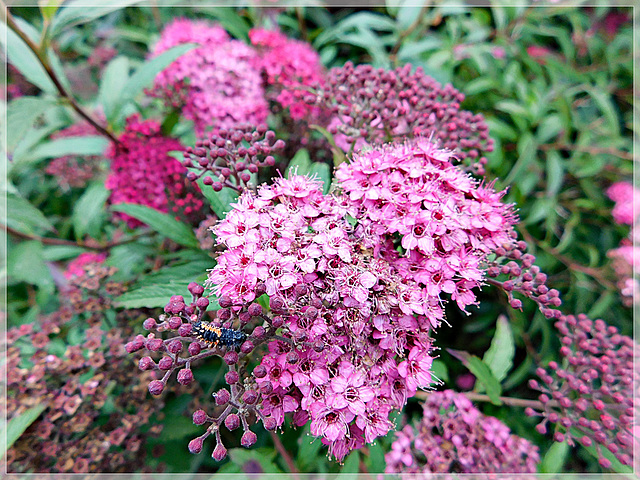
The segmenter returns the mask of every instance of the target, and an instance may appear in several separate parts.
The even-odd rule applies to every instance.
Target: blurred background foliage
[[[561,290],[564,312],[589,314],[632,334],[632,310],[622,304],[607,252],[618,246],[629,230],[612,222],[612,204],[604,192],[615,181],[633,179],[633,59],[632,8],[550,5],[467,7],[435,2],[396,2],[370,8],[282,7],[270,3],[226,8],[139,6],[128,0],[85,9],[68,9],[16,7],[11,9],[24,32],[39,45],[66,87],[90,111],[103,110],[112,132],[122,131],[124,118],[137,111],[149,119],[158,109],[157,103],[142,94],[155,72],[145,59],[164,25],[178,16],[218,21],[232,36],[246,41],[253,25],[279,26],[288,36],[311,42],[328,69],[351,61],[389,69],[410,62],[443,83],[451,83],[466,95],[462,108],[485,115],[497,148],[488,156],[487,179],[508,190],[506,200],[516,204],[521,221],[518,231],[549,278],[548,285]],[[9,85],[19,85],[25,95],[8,102],[7,181],[3,186],[7,198],[8,258],[4,276],[8,286],[7,318],[9,327],[35,322],[39,315],[55,310],[59,303],[55,286],[61,263],[92,247],[108,245],[135,235],[118,229],[107,219],[104,177],[93,179],[87,188],[60,191],[53,178],[43,173],[46,160],[64,155],[101,155],[108,141],[94,134],[71,142],[49,136],[76,121],[71,109],[58,96],[34,55],[8,33]],[[451,327],[443,326],[435,337],[442,353],[435,369],[447,388],[456,388],[456,381],[468,371],[444,349],[465,350],[482,358],[494,338],[497,317],[507,314],[514,351],[501,391],[504,396],[534,398],[526,383],[538,363],[557,358],[558,342],[551,323],[529,301],[521,312],[510,309],[504,295],[490,288],[480,294],[480,307],[467,318],[454,309],[447,313]],[[115,280],[128,282],[130,291],[115,304],[122,308],[139,308],[139,315],[130,324],[139,333],[140,319],[155,312],[179,286],[202,277],[212,261],[206,253],[192,248],[179,250],[151,225],[145,234],[111,248],[108,264],[119,268]],[[171,393],[157,421],[164,425],[160,437],[148,440],[148,466],[163,464],[166,471],[213,471],[220,467],[207,455],[190,456],[185,445],[198,432],[188,415],[191,396]],[[341,467],[326,460],[319,442],[309,443],[307,426],[301,430],[286,429],[279,437],[301,472],[381,472],[392,436],[349,456]],[[547,471],[600,471],[595,459],[579,448],[570,456],[567,448],[551,447],[551,440],[534,432],[533,423],[511,407],[482,404],[483,411],[504,421],[514,432],[541,445]],[[287,471],[287,466],[274,449],[272,437],[262,431],[256,448],[233,450],[220,472]],[[199,368],[201,385],[222,386],[219,359]],[[180,120],[173,130],[187,146],[195,141],[189,125]],[[406,416],[420,411],[414,398],[405,411]],[[96,57],[107,51],[116,51],[107,64]]]

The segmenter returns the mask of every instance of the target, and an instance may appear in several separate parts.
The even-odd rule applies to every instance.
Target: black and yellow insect
[[[232,329],[218,327],[213,325],[209,322],[198,321],[192,324],[192,335],[194,336],[204,343],[210,348],[221,346],[234,349],[238,347],[246,340],[247,336],[244,332]]]

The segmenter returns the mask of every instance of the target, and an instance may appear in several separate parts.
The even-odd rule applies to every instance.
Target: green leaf
[[[7,226],[23,233],[31,235],[40,233],[43,231],[55,231],[54,227],[41,211],[23,198],[15,194],[9,193],[6,198],[7,202],[7,214],[6,218],[2,217],[0,221]]]
[[[57,94],[57,89],[36,56],[21,38],[3,22],[0,22],[0,39],[3,45],[6,37],[6,44],[5,51],[7,55],[9,63],[19,70],[29,82],[48,93]]]
[[[65,7],[58,11],[51,24],[50,33],[52,37],[57,36],[63,29],[81,24],[86,23],[123,8],[140,2],[143,0],[102,0],[88,8],[85,0],[71,0],[64,3]]]
[[[206,277],[206,269],[213,267],[214,261],[210,257],[203,255],[202,259],[198,261],[164,267],[158,271],[146,275],[132,286],[131,289],[145,286],[166,284],[170,282],[179,283],[186,285],[192,281],[195,281],[196,277]]]
[[[611,462],[611,466],[610,470],[614,472],[627,475],[630,474],[628,478],[638,478],[633,475],[633,471],[632,467],[623,465],[607,448],[597,446],[593,444],[589,446],[585,446],[584,444],[580,443],[582,447],[586,449],[595,459],[599,459],[601,456],[607,459]],[[583,434],[582,432],[574,427],[571,427],[570,431],[572,436],[577,439],[582,438]]]
[[[93,183],[88,187],[80,198],[75,204],[73,208],[72,221],[74,227],[76,238],[82,238],[87,233],[94,238],[99,238],[101,228],[106,211],[104,207],[110,193],[102,183]]]
[[[38,5],[41,11],[42,15],[45,21],[50,21],[53,16],[59,7],[63,0],[38,0]]]
[[[379,442],[367,445],[368,451],[368,455],[364,456],[364,461],[367,468],[369,472],[373,473],[380,472],[384,472],[386,465],[384,456],[386,452],[385,452]]]
[[[308,173],[311,166],[311,162],[309,154],[306,149],[299,149],[296,153],[290,162],[286,170],[285,175],[288,178],[295,174],[300,175],[304,175]]]
[[[157,232],[179,244],[193,248],[198,248],[199,243],[193,232],[189,226],[180,222],[168,214],[162,213],[149,207],[141,205],[124,203],[111,206],[112,210],[128,214],[146,224]]]
[[[360,456],[358,451],[352,451],[346,458],[343,465],[340,470],[340,474],[357,474],[359,471]]]
[[[129,291],[114,299],[114,306],[123,307],[127,309],[136,308],[153,308],[164,307],[169,301],[172,295],[182,295],[186,298],[191,298],[187,288],[187,284],[170,282],[169,283],[146,286],[135,290]]]
[[[400,7],[397,14],[396,19],[400,30],[405,30],[410,27],[419,15],[423,5],[427,0],[422,0],[417,2],[414,0],[405,0]]]
[[[197,182],[203,195],[207,198],[213,211],[219,219],[225,218],[227,212],[231,210],[231,204],[237,201],[239,196],[238,192],[230,188],[224,188],[219,192],[214,191],[212,187],[202,183],[202,178]]]
[[[111,60],[102,73],[98,96],[98,102],[103,108],[104,113],[109,123],[113,121],[115,116],[119,113],[116,109],[117,104],[122,91],[129,78],[129,69],[130,67],[128,58],[124,56],[119,56]]]
[[[27,429],[42,413],[46,409],[46,405],[37,405],[27,410],[21,414],[8,421],[5,431],[4,427],[0,433],[0,442],[4,443],[6,438],[6,445],[4,445],[0,452],[0,458],[4,458],[5,453]]]
[[[45,262],[43,254],[43,247],[41,243],[37,241],[26,241],[18,244],[10,250],[7,260],[7,273],[10,279],[14,282],[25,282],[29,284],[38,286],[49,292],[53,290],[54,285],[52,276]]]
[[[538,145],[537,144],[531,133],[527,132],[521,136],[518,142],[518,149],[519,157],[508,175],[503,182],[504,185],[509,185],[513,183],[515,179],[519,177],[535,160]]]
[[[242,448],[230,449],[228,453],[233,463],[241,467],[250,462],[257,462],[262,469],[262,473],[268,474],[279,473],[284,473],[277,466],[275,462],[276,454],[277,452],[272,448],[263,448],[254,449],[253,447],[251,450]]]
[[[559,192],[564,180],[564,169],[562,159],[560,155],[557,151],[548,151],[546,157],[546,184],[547,182],[546,195],[549,197],[555,197]]]
[[[540,473],[561,473],[568,454],[570,450],[570,447],[566,441],[560,443],[554,442],[544,456],[540,468]]]
[[[43,250],[43,257],[45,261],[50,262],[54,262],[74,258],[83,253],[87,251],[87,250],[81,247],[77,246],[55,245],[50,246],[45,246]]]
[[[37,118],[50,108],[56,104],[55,100],[43,97],[35,97],[25,96],[12,100],[9,104],[7,110],[7,150],[12,151],[30,128],[32,128]]]
[[[450,354],[462,362],[476,378],[478,382],[483,384],[492,403],[496,405],[501,405],[502,403],[500,397],[502,390],[500,383],[495,377],[487,364],[477,357],[466,352],[447,349]]]
[[[191,43],[176,46],[149,60],[139,67],[127,81],[122,89],[122,93],[114,108],[118,112],[121,106],[131,101],[146,88],[150,86],[157,75],[171,64],[171,63],[184,54],[199,46]]]
[[[315,176],[322,181],[323,185],[323,193],[326,194],[329,190],[331,186],[331,171],[329,165],[325,163],[321,162],[313,162],[310,167],[308,173],[309,176],[313,177]]]
[[[298,439],[298,454],[296,460],[296,464],[303,470],[311,470],[317,463],[319,459],[319,453],[322,447],[322,444],[319,438],[310,435],[310,428],[308,424],[304,428],[302,433]]]
[[[432,376],[436,378],[441,381],[447,382],[449,381],[448,370],[446,365],[443,361],[439,360],[433,360],[432,365],[431,372]]]
[[[231,8],[209,7],[201,8],[200,9],[217,20],[225,29],[228,32],[235,38],[247,41],[249,39],[248,35],[250,28],[249,24],[237,13],[237,11]]]
[[[488,365],[496,380],[500,382],[505,378],[512,367],[515,353],[515,347],[513,334],[508,320],[506,316],[500,315],[497,320],[496,325],[496,330],[489,349],[484,353],[483,362]]]
[[[97,136],[89,136],[69,137],[61,138],[40,144],[29,153],[19,160],[22,162],[34,162],[48,158],[57,158],[68,155],[87,156],[98,156],[102,155],[109,142],[105,137]]]

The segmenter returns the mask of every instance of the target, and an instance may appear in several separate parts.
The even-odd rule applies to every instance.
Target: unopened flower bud
[[[189,451],[193,454],[197,454],[201,452],[203,447],[203,439],[199,437],[194,439],[189,442],[188,447]]]
[[[180,353],[183,347],[182,342],[179,340],[174,340],[168,343],[167,349],[170,353],[175,354],[173,355]]]
[[[172,368],[173,364],[173,360],[172,358],[168,356],[163,356],[158,363],[158,365],[159,369],[164,370],[168,370]]]
[[[242,398],[242,401],[247,404],[252,405],[257,401],[258,395],[254,390],[248,390],[243,394]]]
[[[227,365],[235,365],[238,361],[238,356],[237,352],[233,351],[228,351],[224,356],[224,360]]]
[[[139,361],[139,369],[144,371],[147,370],[151,370],[155,368],[155,364],[153,360],[148,356],[144,356],[146,357],[142,357]]]
[[[196,425],[202,425],[206,422],[207,418],[207,415],[205,411],[201,409],[194,411],[192,418],[193,418],[193,423]]]
[[[238,415],[234,413],[228,415],[225,419],[224,423],[228,430],[232,431],[236,429],[240,426],[240,419]]]
[[[230,385],[236,384],[237,383],[239,379],[239,374],[234,371],[230,371],[225,374],[225,381]]]
[[[212,454],[212,458],[217,461],[220,461],[224,459],[227,455],[227,449],[220,442],[215,448]]]
[[[192,383],[193,379],[194,379],[193,374],[191,369],[188,369],[184,368],[186,369],[182,369],[178,372],[177,379],[178,383],[182,385],[186,386]]]
[[[153,395],[156,396],[160,395],[163,391],[164,387],[164,383],[162,381],[158,380],[155,380],[151,381],[148,387],[149,392]]]
[[[248,430],[246,431],[245,431],[241,439],[241,445],[246,448],[248,448],[255,444],[257,440],[257,435],[253,432],[249,430]]]
[[[147,318],[143,323],[143,328],[146,330],[150,330],[156,327],[157,324],[155,319],[153,318]]]
[[[214,394],[215,400],[216,405],[220,406],[224,405],[228,403],[230,399],[230,394],[228,390],[224,389],[220,389],[219,391]]]

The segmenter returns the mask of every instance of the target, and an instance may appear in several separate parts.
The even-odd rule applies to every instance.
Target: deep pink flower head
[[[107,257],[107,253],[100,253],[86,252],[81,254],[68,264],[64,274],[65,278],[70,279],[74,277],[78,277],[83,276],[85,272],[83,268],[86,265],[94,263],[103,264]]]
[[[152,120],[141,120],[137,114],[127,119],[125,130],[120,137],[121,146],[111,145],[106,155],[111,161],[111,171],[105,185],[111,191],[110,204],[131,203],[147,206],[164,213],[170,212],[190,218],[199,216],[203,206],[203,202],[199,191],[195,191],[193,186],[187,185],[185,177],[186,169],[179,161],[169,155],[170,151],[181,151],[185,149],[179,141],[162,135],[159,123]],[[117,217],[125,220],[131,228],[141,225],[139,221],[125,214],[116,213]]]
[[[205,131],[212,129],[229,128],[239,123],[249,123],[255,125],[265,122],[268,112],[268,106],[264,96],[260,71],[254,66],[257,60],[257,54],[253,49],[240,41],[230,39],[223,29],[207,22],[177,19],[165,28],[151,55],[156,56],[174,46],[186,43],[197,43],[203,46],[185,53],[156,77],[152,95],[162,98],[174,107],[179,108],[185,117],[194,121],[195,128],[198,135],[203,135]]]
[[[250,30],[249,35],[251,43],[257,48],[260,55],[257,64],[263,71],[268,85],[275,86],[277,94],[276,99],[284,108],[289,108],[292,118],[297,119],[303,118],[309,113],[311,108],[303,101],[304,95],[309,95],[307,87],[323,83],[323,68],[318,54],[308,43],[288,38],[279,31],[268,30],[259,28]]]
[[[497,418],[483,415],[464,395],[450,390],[430,393],[423,407],[423,418],[413,427],[408,425],[398,432],[389,453],[385,455],[387,473],[433,474],[438,473],[535,473],[540,460],[538,448],[527,440],[512,434],[509,428]]]
[[[633,225],[640,212],[640,190],[635,188],[631,183],[625,182],[619,182],[612,184],[607,191],[608,197],[616,203],[612,212],[615,221],[620,224],[624,224]]]

